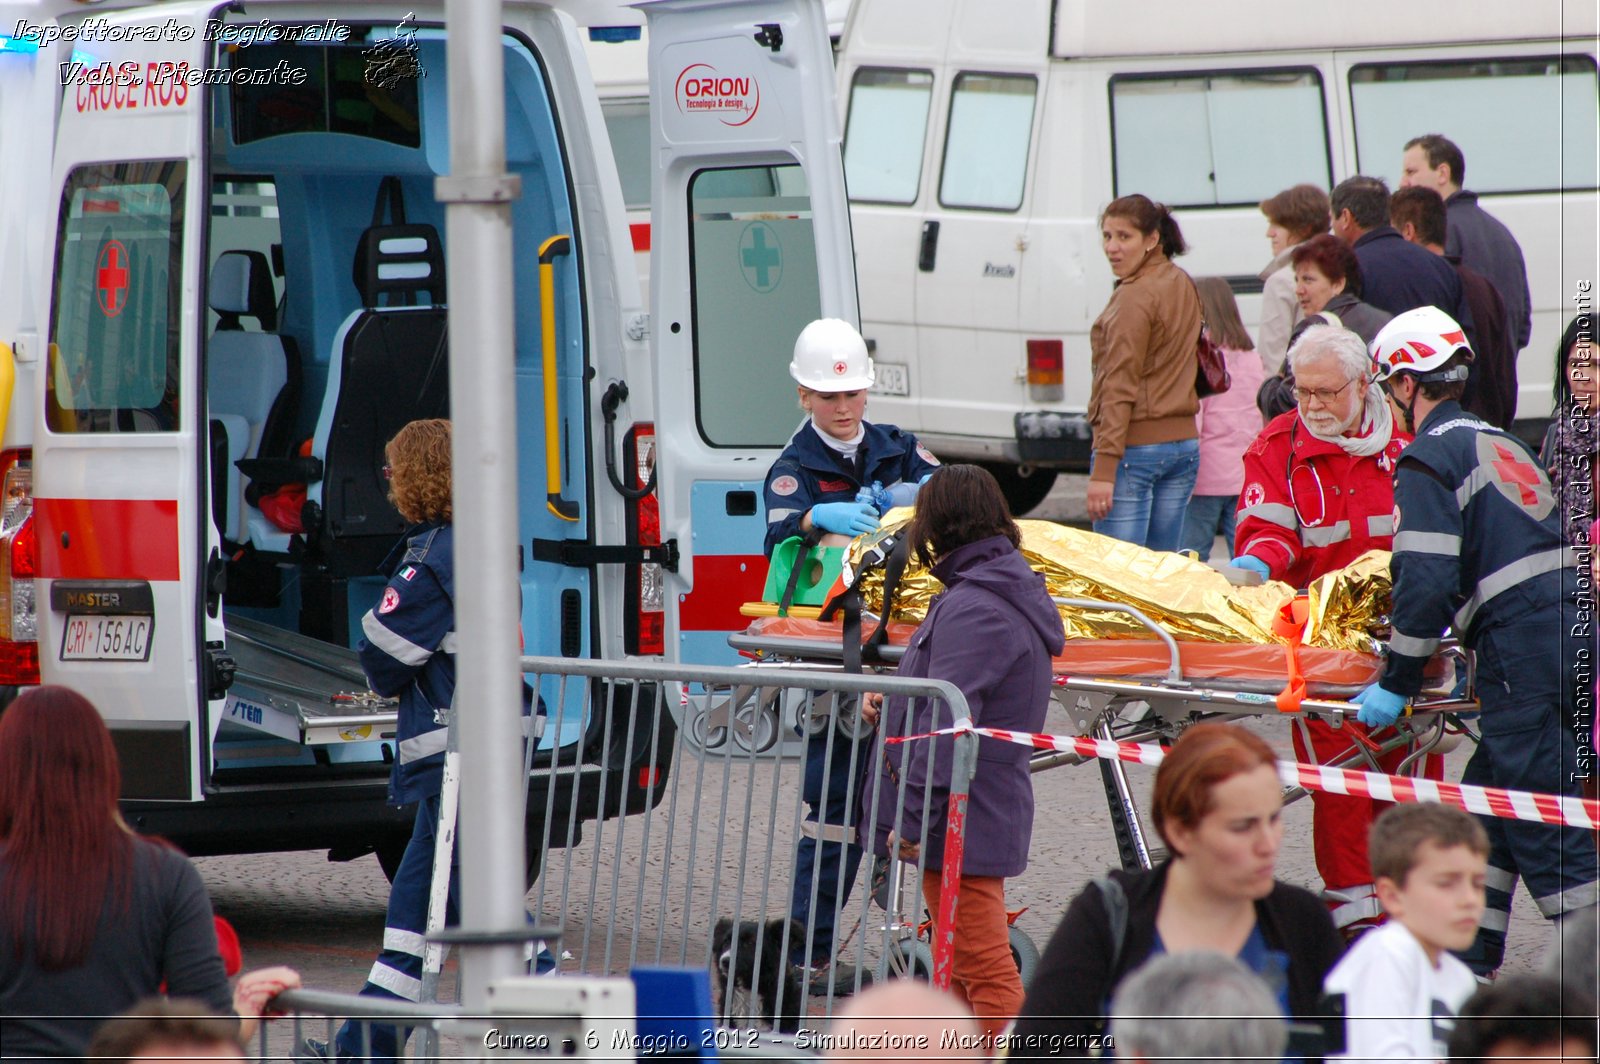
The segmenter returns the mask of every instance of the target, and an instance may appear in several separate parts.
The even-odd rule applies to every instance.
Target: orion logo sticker
[[[713,114],[725,125],[733,127],[743,126],[753,120],[760,107],[760,90],[758,81],[750,76],[725,76],[709,64],[695,63],[683,69],[675,80],[675,97],[680,113],[700,112]]]

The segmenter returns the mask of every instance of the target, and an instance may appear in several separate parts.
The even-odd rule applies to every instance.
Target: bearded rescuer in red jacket
[[[1347,565],[1370,549],[1390,550],[1394,530],[1393,475],[1399,455],[1411,438],[1395,424],[1388,404],[1372,381],[1372,363],[1365,344],[1354,332],[1327,325],[1308,328],[1289,353],[1297,407],[1271,421],[1245,453],[1233,565],[1302,589],[1319,576]],[[1369,864],[1366,834],[1381,805],[1365,798],[1314,792],[1313,830],[1315,859],[1334,922],[1348,939],[1383,920]],[[1298,759],[1332,765],[1354,753],[1350,732],[1365,734],[1366,728],[1349,718],[1338,731],[1321,719],[1302,718],[1293,735]],[[1402,749],[1379,761],[1391,772],[1404,754]]]

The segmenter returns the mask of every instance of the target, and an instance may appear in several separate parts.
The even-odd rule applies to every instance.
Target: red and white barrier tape
[[[1278,771],[1284,783],[1318,791],[1399,802],[1435,802],[1454,806],[1474,814],[1589,829],[1600,825],[1600,801],[1391,775],[1358,770],[1280,761]],[[953,727],[921,735],[888,738],[891,743],[971,732],[977,735],[1043,750],[1074,752],[1087,757],[1121,760],[1156,767],[1164,759],[1165,751],[1160,745],[1021,732],[973,726],[963,721]]]

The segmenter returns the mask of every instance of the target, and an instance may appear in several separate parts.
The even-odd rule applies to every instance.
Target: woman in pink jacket
[[[1229,558],[1233,551],[1236,506],[1243,479],[1242,454],[1262,429],[1262,421],[1254,399],[1265,375],[1262,363],[1244,326],[1229,284],[1220,277],[1202,277],[1195,280],[1210,335],[1224,350],[1231,380],[1229,391],[1202,399],[1197,419],[1200,453],[1199,470],[1186,513],[1180,549],[1195,551],[1202,561],[1209,559],[1216,536],[1224,536]]]

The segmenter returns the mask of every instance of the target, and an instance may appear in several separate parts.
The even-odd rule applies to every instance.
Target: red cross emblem
[[[109,240],[101,247],[96,270],[96,287],[98,303],[103,313],[108,317],[118,316],[126,306],[130,274],[129,268],[130,258],[124,246],[117,240]]]
[[[1539,471],[1531,464],[1521,461],[1512,450],[1501,444],[1495,442],[1492,446],[1497,458],[1492,464],[1497,475],[1504,483],[1517,486],[1523,506],[1532,506],[1538,502],[1538,495],[1535,489],[1540,482]]]
[[[841,376],[845,374],[847,370],[847,364],[843,361],[837,361],[833,366],[834,373]]]

